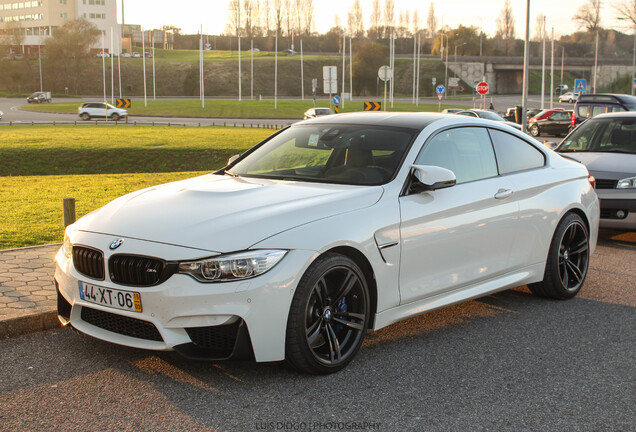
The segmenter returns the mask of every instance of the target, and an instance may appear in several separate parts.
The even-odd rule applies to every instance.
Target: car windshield
[[[330,109],[326,108],[316,108],[315,111],[316,114],[319,115],[323,115],[330,114]]]
[[[562,142],[556,151],[563,152],[608,152],[636,154],[636,118],[632,117],[628,118],[596,118],[586,121],[577,128]]]
[[[294,126],[278,134],[231,167],[227,174],[242,176],[277,179],[359,185],[378,185],[386,183],[393,177],[417,131],[400,128],[379,127],[368,125],[333,125],[321,124]]]

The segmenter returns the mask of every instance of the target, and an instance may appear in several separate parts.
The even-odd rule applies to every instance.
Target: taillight
[[[588,176],[588,180],[590,184],[593,188],[594,189],[596,189],[596,180],[594,176],[590,174]]]
[[[572,128],[574,128],[576,124],[576,117],[574,113],[573,113],[571,117],[572,121]]]

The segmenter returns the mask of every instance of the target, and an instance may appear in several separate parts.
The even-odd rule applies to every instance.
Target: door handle
[[[511,189],[499,189],[495,195],[494,196],[495,199],[505,199],[511,196],[513,192]]]

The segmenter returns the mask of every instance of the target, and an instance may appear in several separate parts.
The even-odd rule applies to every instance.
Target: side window
[[[594,106],[593,108],[592,117],[594,117],[597,115],[602,114],[607,112],[607,107],[605,106]]]
[[[500,174],[504,174],[526,170],[541,167],[545,165],[545,156],[540,151],[530,144],[523,140],[513,135],[497,130],[490,131],[494,145]]]
[[[458,184],[481,179],[497,176],[496,162],[490,138],[486,128],[470,127],[464,127],[443,131],[433,137],[424,147],[416,159],[415,163],[421,165],[432,165],[446,168],[454,172]]]
[[[591,115],[590,110],[590,106],[583,106],[583,105],[578,107],[578,113],[579,117],[584,117],[589,118]]]

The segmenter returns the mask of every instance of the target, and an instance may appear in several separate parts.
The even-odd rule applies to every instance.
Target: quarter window
[[[500,175],[541,167],[545,165],[545,156],[531,144],[513,135],[497,130],[491,130],[491,135],[495,149]]]
[[[485,128],[469,127],[464,127],[444,131],[438,134],[429,141],[416,159],[415,163],[421,165],[431,165],[443,167],[454,172],[458,184],[497,176],[497,170],[495,156],[488,133]]]

